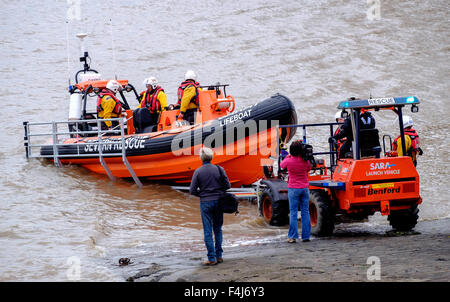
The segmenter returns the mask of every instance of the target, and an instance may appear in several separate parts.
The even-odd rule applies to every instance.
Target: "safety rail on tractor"
[[[52,159],[55,165],[59,167],[61,163],[60,159],[68,157],[73,158],[93,157],[93,154],[81,152],[83,148],[91,148],[99,152],[95,154],[109,178],[114,181],[116,179],[109,168],[104,158],[107,157],[117,157],[118,153],[107,152],[112,148],[107,147],[113,145],[121,150],[122,160],[136,184],[142,188],[142,184],[134,171],[127,158],[126,149],[126,140],[124,126],[124,118],[112,118],[110,119],[96,119],[97,126],[97,130],[81,130],[80,126],[85,124],[87,120],[51,121],[53,122],[23,122],[24,130],[25,134],[24,139],[24,144],[27,158],[47,158]],[[112,129],[102,130],[100,123],[104,121],[118,122],[118,125]],[[60,147],[76,146],[77,154],[61,154]],[[51,155],[42,154],[41,148],[51,146],[53,151]],[[87,143],[86,138],[93,134],[99,138],[95,141],[90,140]],[[60,143],[69,137],[75,139],[73,143]],[[45,132],[34,132],[34,128],[43,127]],[[58,125],[65,125],[70,130],[59,130]],[[34,142],[39,137],[47,140],[44,142]],[[108,140],[109,135],[114,135],[114,142]],[[35,149],[40,150],[37,155]]]
[[[306,144],[307,142],[307,130],[306,132],[307,127],[329,127],[330,132],[330,136],[332,136],[334,132],[333,127],[343,123],[331,122],[333,123],[320,123],[308,124],[286,125],[281,125],[278,127],[282,129],[285,128],[303,128],[302,142]],[[316,156],[315,155],[330,155],[330,166],[327,167],[322,160],[316,162],[316,166],[312,169],[318,168],[316,169],[328,169],[333,170],[332,167],[336,165],[336,159],[337,151],[333,151],[333,147],[330,143],[328,152],[314,152],[310,155]],[[278,158],[278,171],[280,171],[280,165],[281,161],[280,152],[280,147],[279,145],[277,150]]]
[[[287,172],[281,169],[280,165],[282,160],[280,143],[276,149],[276,158],[272,158],[275,162],[277,171],[273,171],[273,166],[268,166],[264,167],[264,178],[256,184],[256,190],[255,194],[257,198],[257,205],[261,215],[273,225],[282,225],[286,223],[286,218],[288,213],[285,208],[276,204],[276,200],[287,200],[288,191],[286,182]],[[309,176],[310,181],[320,181],[324,179],[330,178],[329,171],[332,175],[337,159],[337,151],[333,150],[333,146],[330,144],[328,152],[313,152],[310,154],[314,160],[312,164],[312,169]],[[302,128],[303,131],[302,138],[303,143],[307,144],[307,128],[314,127],[329,127],[330,137],[334,132],[334,126],[338,126],[343,123],[332,122],[330,123],[300,124],[284,125],[279,125],[277,133],[277,141],[281,143],[280,135],[284,129],[293,128]],[[330,155],[328,167],[323,159],[314,159],[318,155]],[[265,199],[271,199],[270,203]]]

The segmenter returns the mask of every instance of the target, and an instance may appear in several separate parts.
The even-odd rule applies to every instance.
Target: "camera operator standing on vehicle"
[[[297,220],[298,216],[299,202],[300,204],[302,227],[301,237],[303,242],[308,242],[310,239],[310,231],[309,196],[309,188],[308,173],[311,169],[312,154],[303,143],[299,139],[290,145],[290,154],[281,162],[280,166],[283,170],[287,168],[289,177],[288,184],[288,193],[290,214],[289,217],[290,219],[287,243],[295,243],[299,237],[298,230],[298,224]]]

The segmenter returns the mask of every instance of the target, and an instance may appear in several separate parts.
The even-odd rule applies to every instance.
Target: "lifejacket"
[[[340,149],[347,139],[347,137],[342,137],[344,138],[338,139],[336,141],[336,150],[338,153],[339,154]],[[335,136],[342,131],[342,125],[338,126],[335,131],[333,136]]]
[[[102,101],[103,97],[108,96],[112,97],[115,100],[116,104],[114,108],[113,113],[120,115],[122,110],[122,106],[120,102],[115,96],[112,92],[104,90],[98,94],[97,111],[97,112],[101,112],[104,110],[102,106]]]
[[[371,129],[375,128],[375,120],[371,114],[369,113],[371,112],[366,112],[360,115],[360,119],[359,128],[362,129]]]
[[[415,129],[411,128],[407,129],[404,129],[404,133],[405,135],[409,135],[411,139],[411,147],[414,151],[415,150],[419,149],[420,145],[418,144],[420,143],[419,136],[416,131]]]
[[[190,102],[194,101],[194,103],[198,106],[199,106],[198,89],[200,86],[200,84],[198,82],[190,80],[189,80],[181,83],[178,89],[178,100],[177,104],[180,105],[181,105],[181,101],[184,93],[184,90],[189,86],[194,86],[196,91],[196,94],[194,98],[190,100]]]
[[[147,90],[141,93],[141,108],[142,108],[146,107],[152,114],[157,113],[161,111],[161,106],[160,102],[157,98],[158,95],[160,91],[164,92],[164,90],[159,86],[157,86],[153,91],[153,93],[149,94]]]
[[[406,151],[407,155],[414,159],[415,161],[416,155],[419,151],[420,146],[419,143],[420,143],[419,136],[416,130],[411,127],[412,128],[404,129],[404,133],[406,137],[407,134],[411,139],[411,144],[410,148]],[[398,145],[397,147],[397,142],[400,138],[402,136],[399,136],[394,140],[393,145],[393,150],[396,151],[399,147]]]

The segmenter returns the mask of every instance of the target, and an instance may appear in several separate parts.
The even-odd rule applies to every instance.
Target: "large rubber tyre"
[[[322,190],[311,190],[310,195],[309,208],[311,224],[311,234],[320,237],[332,236],[335,225],[335,214],[332,208],[331,201],[326,191]]]
[[[260,213],[269,224],[275,226],[282,226],[287,224],[289,219],[288,214],[288,201],[284,200],[274,201],[272,196],[270,190],[264,190],[261,196],[260,207]]]
[[[414,206],[410,208],[405,210],[391,211],[390,215],[388,216],[388,220],[393,229],[399,231],[410,231],[414,228],[417,223],[417,221],[419,216],[418,214],[419,210],[415,204]]]

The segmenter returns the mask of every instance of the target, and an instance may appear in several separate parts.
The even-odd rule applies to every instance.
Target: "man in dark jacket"
[[[329,142],[331,142],[346,138],[346,139],[339,151],[338,158],[344,158],[346,153],[351,151],[352,144],[353,140],[353,134],[351,120],[349,116],[344,120],[344,124],[340,126],[340,130],[336,135],[329,137]],[[360,115],[359,124],[359,129],[374,129],[376,124],[373,116],[369,111],[365,111]]]
[[[219,198],[223,195],[225,191],[231,187],[230,183],[223,168],[210,163],[213,157],[213,151],[207,147],[200,149],[200,157],[203,163],[201,167],[195,170],[191,181],[190,190],[190,194],[200,197],[200,206],[204,235],[204,239],[207,250],[208,259],[203,265],[214,265],[223,262],[222,253],[222,236],[223,214],[219,207]],[[214,232],[214,241],[213,239]]]

